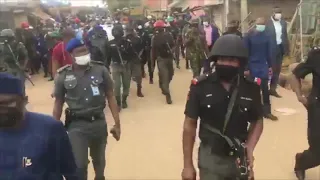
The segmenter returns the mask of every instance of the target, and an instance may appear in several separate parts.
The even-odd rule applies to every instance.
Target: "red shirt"
[[[57,44],[53,49],[52,55],[52,59],[56,60],[61,66],[62,67],[66,65],[74,63],[73,62],[72,57],[70,55],[65,49],[65,43],[63,42],[61,42]]]

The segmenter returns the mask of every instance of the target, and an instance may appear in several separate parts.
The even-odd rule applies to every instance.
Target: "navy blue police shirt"
[[[62,123],[49,116],[30,112],[26,112],[22,128],[11,130],[0,129],[0,180],[63,180],[63,176],[68,180],[74,180],[79,179],[75,176],[76,170],[76,166],[69,139],[67,133],[64,128]]]

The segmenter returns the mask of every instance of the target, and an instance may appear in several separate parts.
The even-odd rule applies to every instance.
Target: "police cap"
[[[10,37],[14,37],[15,34],[14,33],[12,29],[5,29],[1,31],[0,36]]]
[[[210,53],[209,54],[209,58],[213,60],[216,60],[217,57],[225,56],[228,57],[235,57],[245,61],[245,64],[248,58],[248,51],[244,44],[244,43],[240,37],[236,35],[232,34],[228,34],[228,35],[221,36],[215,43]]]

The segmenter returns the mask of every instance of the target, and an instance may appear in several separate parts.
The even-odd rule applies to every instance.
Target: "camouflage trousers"
[[[204,59],[203,55],[202,55],[198,53],[188,52],[187,54],[187,58],[190,62],[190,65],[193,73],[193,77],[196,77],[200,75],[203,61]]]
[[[130,85],[131,79],[132,68],[131,67],[131,63],[127,62],[123,64],[123,65],[119,63],[112,63],[111,66],[112,69],[111,72],[114,83],[114,90],[115,96],[116,96],[120,97],[121,95],[124,96],[128,96],[129,94]],[[122,89],[122,94],[121,91],[121,87]]]

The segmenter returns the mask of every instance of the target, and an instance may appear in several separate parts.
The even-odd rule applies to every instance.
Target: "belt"
[[[104,118],[103,119],[101,115],[84,116],[78,116],[74,115],[73,118],[74,121],[85,121],[92,122],[98,120],[103,120]]]

